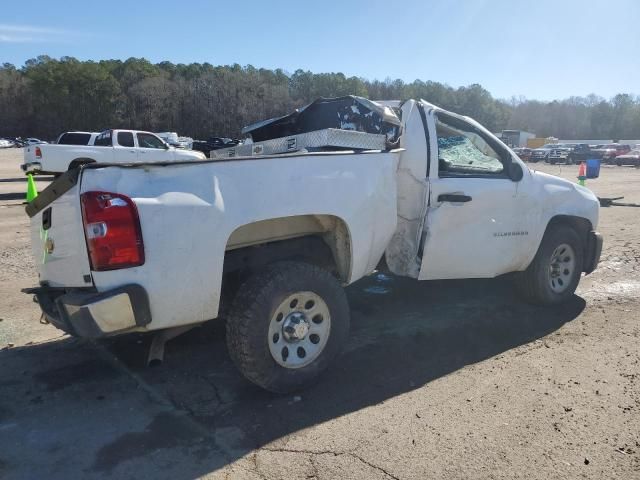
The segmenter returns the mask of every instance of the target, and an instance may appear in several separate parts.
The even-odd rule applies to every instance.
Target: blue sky
[[[372,79],[399,78],[409,82],[416,79],[441,81],[455,87],[479,82],[495,96],[505,99],[513,95],[546,100],[593,93],[608,97],[620,92],[640,94],[640,0],[379,0],[305,1],[275,0],[219,1],[111,0],[107,2],[9,0],[0,7],[0,61],[20,65],[39,54],[94,59],[144,57],[154,62],[168,60],[176,63],[249,64],[292,72],[299,68],[316,72],[338,72]]]

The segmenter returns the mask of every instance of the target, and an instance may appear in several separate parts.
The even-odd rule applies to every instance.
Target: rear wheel
[[[563,302],[573,295],[578,285],[583,268],[583,243],[575,230],[565,225],[556,225],[549,228],[544,236],[537,253],[529,267],[518,275],[516,284],[518,289],[524,298],[531,303],[546,304],[554,304]]]
[[[325,270],[316,266],[298,262],[278,262],[257,273],[241,286],[232,304],[227,321],[227,344],[231,358],[244,376],[254,383],[268,390],[281,393],[293,391],[309,385],[324,370],[340,351],[348,335],[350,315],[346,296],[338,280]]]

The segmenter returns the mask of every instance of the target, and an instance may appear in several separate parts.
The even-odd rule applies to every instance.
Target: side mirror
[[[516,162],[512,161],[507,168],[507,173],[509,177],[512,181],[516,182],[520,181],[523,177],[524,172],[520,164]]]

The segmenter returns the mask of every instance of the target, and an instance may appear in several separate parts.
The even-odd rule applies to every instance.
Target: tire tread
[[[243,375],[252,382],[269,390],[283,393],[293,389],[281,384],[269,368],[265,368],[264,362],[270,360],[274,363],[266,346],[269,359],[261,358],[252,345],[262,340],[255,337],[257,329],[255,323],[260,320],[260,312],[268,310],[272,301],[271,292],[275,291],[279,285],[285,285],[293,278],[313,278],[321,281],[338,304],[340,309],[346,311],[346,327],[348,332],[349,312],[346,294],[337,279],[326,270],[312,264],[290,261],[281,261],[269,265],[252,275],[239,289],[232,303],[226,324],[227,328],[226,338],[228,350],[232,360]],[[300,384],[305,383],[301,377]]]
[[[573,294],[579,281],[583,266],[583,245],[576,230],[567,225],[557,224],[549,227],[545,233],[535,256],[528,268],[516,276],[515,280],[516,288],[525,301],[535,304],[555,304],[566,300]],[[576,257],[576,269],[578,273],[578,280],[573,287],[559,295],[550,293],[547,287],[543,270],[548,267],[543,259],[555,243],[559,243],[558,238],[563,238],[562,242],[571,243]]]

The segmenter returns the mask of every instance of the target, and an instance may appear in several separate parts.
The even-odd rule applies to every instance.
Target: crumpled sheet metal
[[[416,103],[408,100],[402,107],[402,116],[405,120],[405,128],[408,129],[401,138],[401,147],[405,149],[400,158],[397,173],[397,225],[396,230],[385,252],[386,265],[393,274],[417,278],[419,274],[421,263],[418,256],[427,206],[428,184],[426,176],[427,156],[426,140]]]
[[[393,146],[401,132],[401,120],[390,107],[383,106],[362,97],[354,96],[345,96],[336,98],[321,98],[304,107],[298,109],[287,115],[258,122],[243,128],[242,133],[250,136],[255,143],[271,139],[285,137],[329,128],[333,128],[385,135],[389,146]]]

